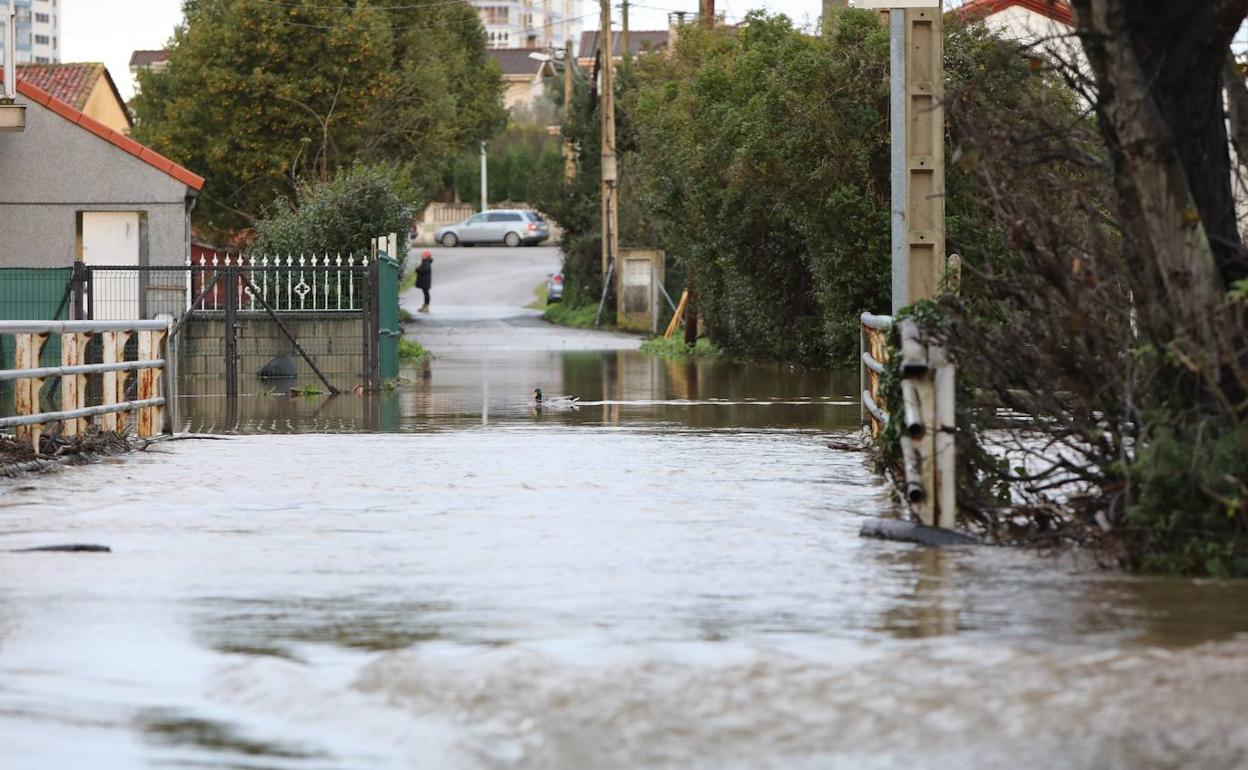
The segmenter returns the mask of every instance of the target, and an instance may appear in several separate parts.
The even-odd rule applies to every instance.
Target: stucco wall
[[[106,77],[99,77],[83,108],[84,113],[113,129],[128,136],[130,132],[130,125],[122,105],[118,101],[107,81]]]
[[[147,213],[149,264],[182,264],[189,254],[190,228],[186,199],[190,189],[177,180],[53,112],[19,95],[18,101],[27,105],[27,129],[21,133],[0,133],[0,266],[69,267],[76,257],[76,213],[84,211],[139,211]]]

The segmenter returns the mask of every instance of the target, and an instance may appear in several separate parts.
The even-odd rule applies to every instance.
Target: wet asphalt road
[[[642,339],[635,335],[561,328],[542,321],[537,289],[562,265],[559,250],[553,247],[473,247],[428,248],[434,257],[430,314],[417,314],[423,300],[420,290],[413,288],[400,297],[401,305],[414,315],[405,332],[435,354],[455,351],[544,350],[626,350],[638,348]],[[425,248],[412,248],[407,265],[413,270]]]

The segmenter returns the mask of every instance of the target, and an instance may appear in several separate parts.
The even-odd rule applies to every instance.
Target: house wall
[[[82,111],[90,117],[117,131],[126,135],[130,134],[131,128],[123,105],[119,102],[112,89],[108,84],[105,76],[98,78],[95,85],[90,94]]]
[[[1086,62],[1081,45],[1072,28],[1049,17],[1018,6],[1012,6],[983,19],[988,28],[1004,39],[1013,40],[1025,45],[1034,46],[1036,53],[1045,54],[1063,61],[1074,62],[1079,70],[1087,72]]]
[[[521,79],[507,79],[505,87],[504,104],[509,109],[527,105],[542,94],[544,87],[543,81],[529,77]]]
[[[0,267],[71,267],[78,253],[76,214],[85,211],[145,211],[148,225],[148,256],[150,264],[183,264],[189,254],[190,226],[186,185],[59,115],[19,94],[18,101],[28,105],[26,131],[19,133],[0,133]]]

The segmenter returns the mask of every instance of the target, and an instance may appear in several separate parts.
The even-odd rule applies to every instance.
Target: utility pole
[[[822,0],[822,7],[821,30],[825,34],[830,31],[830,22],[834,15],[836,9],[845,9],[848,5],[848,0]]]
[[[715,13],[715,0],[699,0],[699,19],[704,26],[713,28],[716,24]]]
[[[480,176],[481,198],[481,212],[487,211],[488,207],[487,201],[488,199],[487,190],[488,177],[487,170],[487,157],[486,142],[481,140],[480,147]]]
[[[941,0],[857,0],[856,7],[889,10],[890,40],[890,94],[892,218],[892,313],[921,299],[935,296],[945,275],[945,204],[943,24]]]
[[[621,6],[622,14],[622,21],[620,42],[621,54],[626,67],[631,60],[631,52],[629,28],[629,0],[622,0]]]
[[[571,119],[573,99],[573,69],[576,65],[573,55],[573,43],[569,38],[565,43],[564,66],[564,130],[563,148],[565,165],[564,169],[566,182],[571,183],[575,178],[576,171],[574,146],[567,137],[566,129]]]
[[[552,2],[552,0],[543,0],[543,35],[542,46],[549,49],[553,48]]]
[[[618,177],[616,150],[613,69],[613,49],[610,0],[600,0],[601,21],[599,38],[603,64],[601,72],[601,122],[602,234],[602,273],[604,280],[604,297],[614,266],[614,260],[618,250],[618,202],[616,198]]]

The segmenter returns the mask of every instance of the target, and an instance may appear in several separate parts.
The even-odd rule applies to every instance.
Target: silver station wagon
[[[495,209],[479,213],[458,224],[441,227],[435,231],[435,240],[443,246],[450,247],[461,245],[492,243],[502,243],[510,247],[522,245],[536,245],[549,237],[549,227],[545,220],[537,213],[523,210]]]

